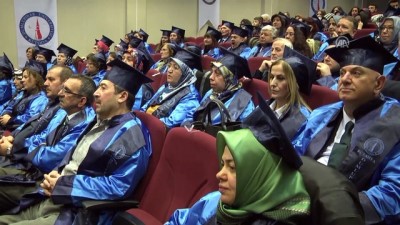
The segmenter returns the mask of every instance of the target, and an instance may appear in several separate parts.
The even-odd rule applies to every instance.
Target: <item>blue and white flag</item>
[[[209,20],[215,28],[219,25],[220,9],[220,0],[198,0],[199,8],[198,29],[199,31]]]
[[[16,23],[18,58],[18,63],[19,67],[24,66],[27,59],[26,56],[26,50],[28,47],[38,45],[52,50],[56,52],[58,46],[57,23],[57,1],[51,0],[14,0],[15,17]]]

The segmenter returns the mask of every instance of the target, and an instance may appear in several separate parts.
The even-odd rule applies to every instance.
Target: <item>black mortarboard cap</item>
[[[218,41],[222,36],[221,32],[210,26],[208,26],[206,33],[207,34],[208,34],[212,36]]]
[[[285,26],[289,25],[290,21],[290,18],[288,16],[281,12],[280,11],[277,15],[281,17],[282,21],[283,21],[282,26],[287,27]],[[272,17],[271,20],[272,21],[273,21]]]
[[[182,40],[183,39],[185,35],[185,31],[184,29],[173,26],[172,25],[171,33],[175,33],[181,36]]]
[[[140,28],[140,30],[138,31],[140,35],[144,36],[143,37],[143,41],[146,42],[147,42],[149,35],[149,34],[144,31],[144,30]]]
[[[114,84],[127,91],[134,96],[136,95],[142,84],[147,83],[154,82],[150,78],[146,77],[143,73],[118,59],[116,59],[107,64],[112,67],[105,75],[104,80],[109,80]]]
[[[170,30],[165,30],[161,29],[160,31],[162,32],[162,36],[166,36],[169,37],[171,32]]]
[[[292,18],[291,21],[291,25],[295,27],[296,27],[302,31],[306,39],[309,35],[311,30],[311,27],[307,24],[300,21],[294,18]]]
[[[134,48],[137,48],[141,42],[142,42],[144,41],[138,38],[133,36],[130,41],[129,44],[130,45]]]
[[[316,23],[319,30],[320,31],[322,31],[324,28],[324,26],[322,22],[317,16],[315,13],[311,18],[312,18],[315,23]]]
[[[339,46],[325,50],[325,53],[339,63],[340,67],[343,67],[349,65],[356,65],[365,67],[373,70],[381,74],[382,74],[385,65],[391,63],[398,61],[394,56],[372,38],[369,35],[364,37],[350,41],[347,46]]]
[[[242,37],[247,37],[248,35],[248,31],[245,29],[239,28],[241,27],[234,26],[234,28],[233,28],[231,33],[234,34],[238,35]]]
[[[258,141],[270,151],[282,157],[283,161],[291,167],[295,169],[299,169],[302,164],[302,160],[294,149],[292,144],[285,132],[276,116],[267,103],[259,93],[257,93],[259,102],[259,106],[253,110],[253,111],[242,123],[242,127],[250,129]]]
[[[346,33],[346,34],[331,38],[327,40],[327,43],[330,45],[337,45],[342,46],[342,44],[340,43],[346,44],[346,41],[348,44],[348,42],[353,40],[353,38],[349,35],[351,34]]]
[[[102,38],[100,40],[101,41],[109,47],[114,43],[111,39],[103,35],[102,34]],[[99,40],[95,39],[96,43],[99,41]]]
[[[38,45],[38,49],[37,54],[39,54],[43,55],[46,59],[47,62],[51,62],[52,56],[56,56],[53,50],[49,49],[39,46]]]
[[[62,43],[61,43],[57,49],[59,53],[63,53],[67,56],[73,57],[77,52],[75,49],[73,49],[70,47]]]
[[[3,51],[3,55],[4,56],[0,57],[0,69],[4,74],[9,75],[13,75],[14,69],[14,67],[12,63],[4,52]]]
[[[200,56],[202,55],[202,51],[201,47],[197,46],[199,45],[194,44],[186,43],[185,49],[195,54]]]
[[[137,50],[140,57],[140,59],[142,62],[142,67],[143,73],[147,73],[151,66],[155,63],[153,59],[147,50],[145,46],[143,41],[139,43],[139,44],[135,49]]]
[[[97,52],[99,53],[94,54],[94,56],[98,61],[100,65],[101,70],[102,69],[105,69],[106,67],[106,63],[107,59],[105,55],[101,52]]]
[[[316,71],[317,63],[298,52],[286,46],[285,46],[283,58],[291,67],[294,73],[299,87],[299,91],[309,96],[311,92],[312,83],[316,80],[316,74],[315,76]]]
[[[46,77],[47,71],[47,67],[46,63],[42,63],[35,60],[31,60],[27,61],[24,67],[25,69],[28,68],[40,74],[44,80]]]
[[[174,56],[174,58],[178,59],[184,63],[190,68],[192,69],[196,69],[200,71],[202,71],[201,55],[196,54],[192,51],[190,51],[186,49],[184,49],[178,46],[176,46],[176,53]]]
[[[244,29],[247,30],[249,38],[250,37],[252,37],[253,33],[255,27],[250,24],[251,25],[244,25]]]
[[[226,49],[221,47],[220,49],[223,55],[223,57],[218,60],[221,63],[231,71],[238,80],[244,76],[251,78],[251,73],[246,59]]]
[[[133,38],[135,33],[131,30],[130,32],[125,35],[127,35],[129,40],[131,40]]]
[[[234,27],[235,26],[233,22],[228,21],[224,20],[223,19],[221,25],[224,26],[225,26],[231,29],[231,31]]]
[[[122,50],[123,51],[127,50],[128,49],[128,45],[124,40],[120,39],[120,43],[118,44]]]

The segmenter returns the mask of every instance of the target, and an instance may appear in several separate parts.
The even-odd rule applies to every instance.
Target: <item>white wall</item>
[[[160,29],[169,29],[173,25],[186,29],[186,36],[203,36],[204,30],[198,31],[197,23],[198,11],[198,5],[197,0],[63,0],[65,1],[57,0],[58,4],[58,29],[59,43],[64,43],[78,50],[78,55],[84,56],[91,52],[95,38],[100,38],[103,33],[117,43],[128,31],[142,28],[150,34],[149,43],[157,43],[161,34]],[[288,11],[293,15],[298,14],[308,16],[309,4],[309,0],[221,0],[220,13],[220,18],[239,23],[241,19],[246,18],[251,20],[262,13],[267,13],[272,14],[281,11]],[[13,0],[0,0],[0,53],[5,51],[14,63],[17,58],[16,34],[14,14],[14,5]],[[335,5],[342,5],[346,12],[354,5],[357,0],[353,1],[343,0],[328,0],[327,12]]]

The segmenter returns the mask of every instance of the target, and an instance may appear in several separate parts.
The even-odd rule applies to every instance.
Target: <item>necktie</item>
[[[65,128],[67,125],[69,120],[67,116],[66,116],[63,122],[61,123],[60,124],[56,129],[55,136],[54,134],[54,139],[52,141],[52,145],[53,145],[58,142],[61,137],[62,134],[65,129]]]
[[[345,131],[340,140],[340,143],[335,143],[333,146],[331,154],[329,158],[328,165],[329,166],[337,169],[340,165],[343,160],[347,155],[349,150],[350,140],[351,142],[352,131],[354,124],[354,123],[350,121],[346,123],[345,127]]]

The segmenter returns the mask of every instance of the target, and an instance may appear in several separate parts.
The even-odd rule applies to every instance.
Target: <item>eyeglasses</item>
[[[393,31],[394,29],[394,27],[392,26],[381,26],[379,29],[382,31],[386,29],[388,30],[386,31]]]
[[[82,97],[82,95],[77,93],[72,92],[71,90],[64,86],[63,86],[61,90],[63,93],[68,94],[74,95],[77,96]]]

